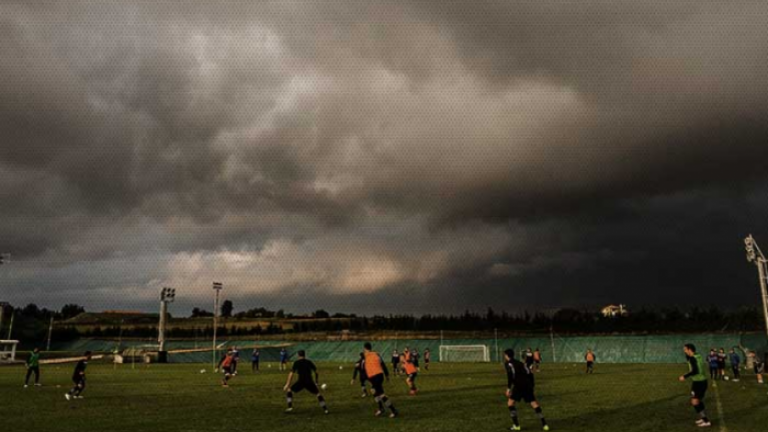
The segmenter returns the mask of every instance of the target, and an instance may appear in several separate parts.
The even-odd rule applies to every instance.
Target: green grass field
[[[0,367],[0,424],[7,431],[182,431],[186,432],[239,431],[440,431],[504,431],[511,425],[503,394],[506,384],[502,366],[493,364],[435,364],[419,377],[420,395],[410,398],[402,378],[393,378],[385,388],[402,415],[398,419],[375,418],[373,398],[360,398],[358,384],[350,385],[352,365],[320,364],[321,381],[329,385],[326,395],[331,412],[329,416],[324,415],[311,395],[300,392],[295,399],[295,412],[285,415],[282,388],[286,375],[273,366],[255,375],[244,367],[229,388],[221,388],[209,365],[153,365],[147,369],[93,363],[89,368],[88,387],[82,400],[67,402],[63,396],[70,385],[71,365],[43,367],[43,387],[23,389],[23,367]],[[686,365],[598,365],[595,375],[584,376],[581,365],[554,364],[545,366],[537,378],[537,395],[553,431],[589,431],[655,432],[697,430],[688,400],[689,383],[681,384],[676,380]],[[707,395],[708,412],[715,423],[710,430],[737,432],[768,431],[768,386],[757,385],[754,375],[748,374],[739,383],[719,382]],[[520,407],[523,430],[541,430],[532,409]],[[199,372],[204,367],[209,370],[204,375]]]

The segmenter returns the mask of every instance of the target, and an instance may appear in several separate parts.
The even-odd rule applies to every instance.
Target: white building
[[[617,305],[609,305],[603,308],[601,312],[604,317],[611,317],[624,316],[628,315],[628,311],[625,305],[621,304]]]

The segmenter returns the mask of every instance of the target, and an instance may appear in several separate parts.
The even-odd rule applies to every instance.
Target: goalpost
[[[439,353],[439,362],[490,362],[490,357],[488,345],[441,345]]]

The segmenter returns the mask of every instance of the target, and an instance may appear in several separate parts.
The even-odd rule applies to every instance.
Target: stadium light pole
[[[213,282],[213,289],[215,292],[214,306],[213,321],[213,340],[212,353],[213,368],[216,369],[217,349],[217,331],[219,311],[219,300],[220,292],[223,287],[222,283],[218,282]]]
[[[166,340],[165,336],[167,323],[167,312],[168,304],[175,300],[176,291],[174,288],[164,287],[161,291],[160,313],[158,331],[158,342],[159,346],[158,361],[161,363],[167,363],[167,355],[165,345]]]
[[[762,297],[764,317],[766,328],[766,334],[768,337],[768,290],[766,277],[768,274],[768,269],[766,265],[768,261],[765,257],[751,234],[744,239],[748,262],[753,262],[757,266]]]

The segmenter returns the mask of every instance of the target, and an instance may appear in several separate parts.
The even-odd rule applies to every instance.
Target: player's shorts
[[[703,400],[706,394],[708,383],[707,381],[695,381],[692,383],[691,394],[691,398],[694,399]]]
[[[72,379],[72,381],[76,387],[83,388],[85,388],[86,384],[86,380],[84,377],[74,376]]]
[[[754,362],[754,370],[755,374],[759,374],[763,373],[764,367],[765,366],[761,363]]]
[[[223,367],[222,370],[225,375],[231,375],[233,371],[232,368],[232,366],[225,366],[227,367]]]
[[[319,390],[316,383],[310,381],[306,382],[298,381],[292,385],[290,389],[293,393],[297,393],[303,390],[307,390],[311,394],[315,395],[319,394]]]
[[[587,367],[590,368],[592,368],[594,366],[594,362],[590,361],[587,362]]]
[[[418,374],[418,372],[413,372],[415,373],[408,374],[407,378],[413,381],[417,378]]]
[[[379,374],[369,378],[372,388],[374,392],[374,395],[379,396],[384,394],[384,390],[383,386],[384,382],[384,374]]]
[[[515,386],[511,392],[510,398],[516,402],[523,400],[527,403],[531,403],[536,401],[533,387],[523,387]]]

